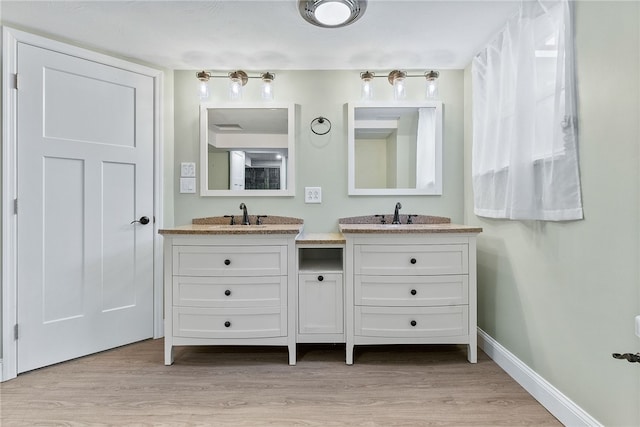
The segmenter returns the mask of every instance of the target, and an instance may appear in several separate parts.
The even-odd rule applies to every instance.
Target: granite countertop
[[[400,234],[401,233],[481,233],[483,228],[470,226],[447,223],[433,224],[371,224],[339,224],[340,231],[343,233],[358,233],[362,234],[371,233],[385,233],[389,234],[394,233]]]
[[[303,228],[303,224],[273,224],[251,225],[239,225],[217,224],[188,224],[159,230],[159,234],[166,235],[235,235],[258,234],[299,234]]]
[[[344,236],[340,233],[303,233],[296,238],[296,244],[300,245],[309,244],[344,244],[345,240]]]

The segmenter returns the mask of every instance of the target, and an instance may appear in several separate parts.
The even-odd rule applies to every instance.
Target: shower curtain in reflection
[[[509,20],[506,27],[472,62],[473,107],[473,132],[472,173],[474,196],[474,212],[480,216],[511,219],[563,221],[583,218],[577,147],[577,121],[573,50],[573,35],[570,4],[565,0],[548,1],[523,1],[519,13]]]
[[[418,119],[416,153],[416,188],[429,188],[435,185],[436,179],[436,128],[436,108],[418,108]]]

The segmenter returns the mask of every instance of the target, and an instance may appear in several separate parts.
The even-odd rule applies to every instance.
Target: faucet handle
[[[234,215],[224,215],[225,218],[231,218],[230,220],[230,224],[228,225],[235,225]]]
[[[411,218],[418,216],[415,214],[408,214],[407,216],[407,220],[406,224],[413,224],[413,219]]]
[[[256,218],[257,218],[256,221],[256,225],[262,225],[262,218],[266,218],[268,216],[266,215],[257,215]]]
[[[373,216],[381,218],[380,224],[386,224],[386,222],[385,215],[379,214],[377,214]]]

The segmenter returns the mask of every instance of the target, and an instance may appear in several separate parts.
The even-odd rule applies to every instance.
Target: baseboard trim
[[[599,422],[524,363],[480,328],[478,328],[478,346],[499,366],[561,422],[566,426],[584,426],[603,427]]]

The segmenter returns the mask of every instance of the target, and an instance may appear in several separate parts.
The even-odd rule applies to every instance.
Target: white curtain
[[[563,221],[583,218],[577,147],[576,100],[573,49],[573,35],[570,5],[567,0],[523,1],[519,13],[509,20],[506,27],[472,62],[473,107],[473,131],[472,174],[474,194],[474,212],[479,216],[510,219]]]
[[[416,188],[429,188],[435,185],[436,177],[436,162],[435,158],[436,154],[436,108],[418,108],[418,115],[417,139],[416,150]]]

